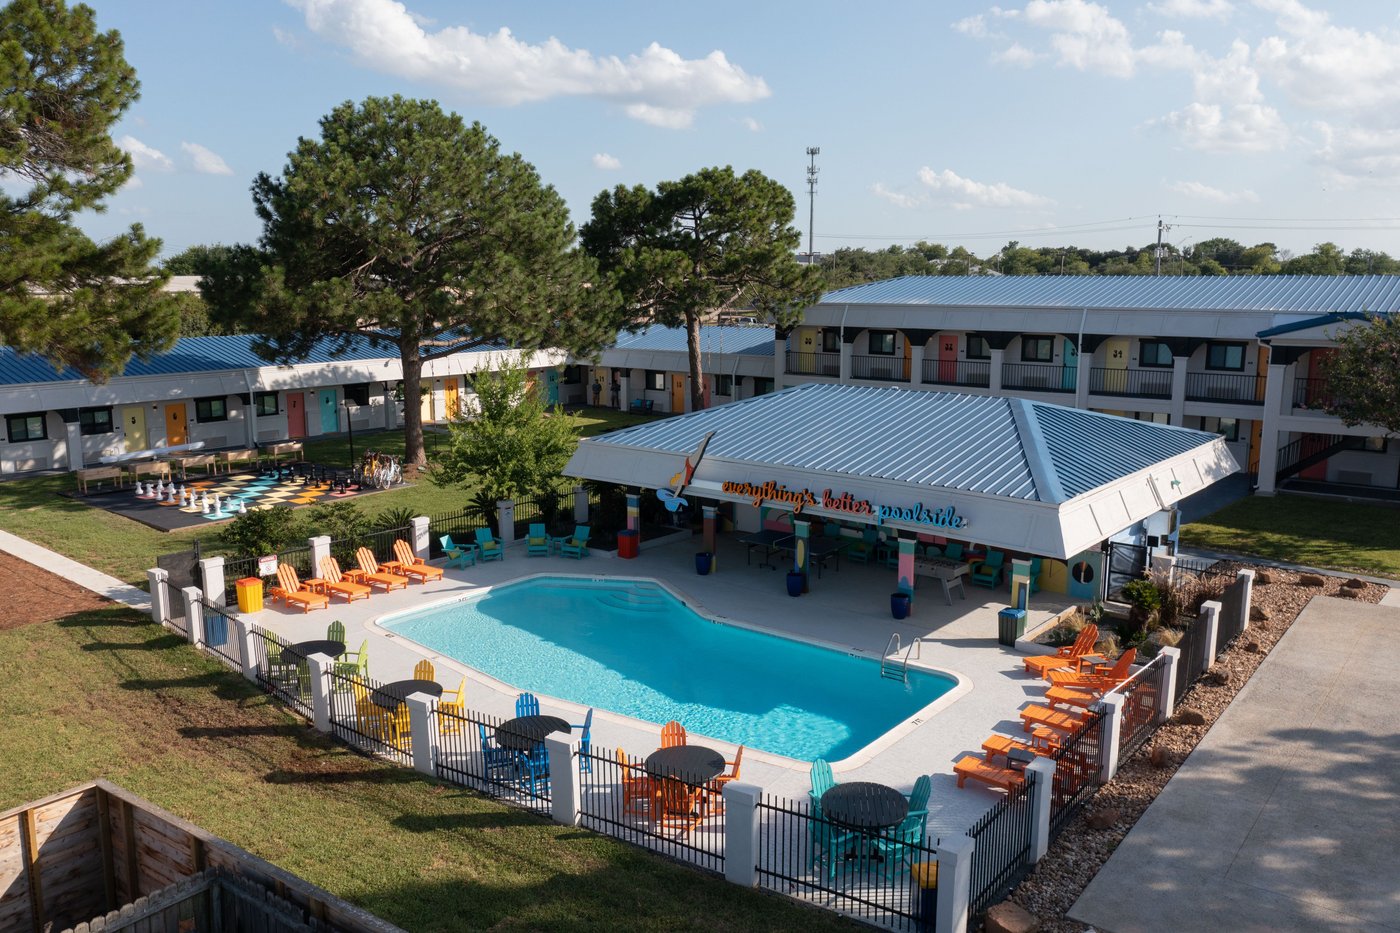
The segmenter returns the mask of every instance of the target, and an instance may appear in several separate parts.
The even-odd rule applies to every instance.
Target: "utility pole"
[[[807,169],[807,178],[809,189],[809,238],[808,261],[810,265],[814,260],[814,202],[819,170],[816,165],[815,159],[820,152],[819,147],[807,147],[806,152],[809,157],[809,165]]]
[[[1159,215],[1157,227],[1157,243],[1155,251],[1155,275],[1161,276],[1161,261],[1164,253],[1163,240],[1163,236],[1165,232],[1170,230],[1171,226],[1164,223]]]

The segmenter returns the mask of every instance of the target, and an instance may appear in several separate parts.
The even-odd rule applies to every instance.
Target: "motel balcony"
[[[889,382],[909,382],[909,361],[902,357],[887,355],[851,355],[851,378],[856,379]]]
[[[1326,414],[1325,408],[1330,399],[1330,393],[1327,388],[1325,378],[1295,378],[1292,399],[1292,407],[1295,412],[1310,414]]]
[[[831,352],[809,352],[788,350],[785,373],[793,375],[809,375],[833,377],[840,377],[840,354]]]
[[[988,387],[990,383],[990,365],[989,361],[965,360],[939,360],[925,358],[922,365],[922,380],[924,384],[978,387]]]
[[[1162,399],[1170,399],[1172,395],[1172,369],[1139,369],[1094,367],[1090,369],[1089,392],[1094,395]]]
[[[1005,389],[1037,391],[1074,394],[1076,386],[1076,367],[1051,364],[1021,363],[1004,363],[1002,371],[1002,385]]]
[[[1223,402],[1236,404],[1263,405],[1265,396],[1266,375],[1207,372],[1192,372],[1187,374],[1185,397],[1188,401]]]

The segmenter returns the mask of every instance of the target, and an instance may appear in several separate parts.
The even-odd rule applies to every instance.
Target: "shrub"
[[[1147,578],[1131,581],[1122,588],[1122,597],[1130,606],[1129,617],[1126,625],[1119,628],[1125,644],[1136,645],[1141,643],[1146,634],[1161,625],[1162,594],[1156,583]]]
[[[1108,658],[1117,658],[1122,652],[1118,637],[1114,632],[1101,632],[1100,637],[1095,646],[1095,653]]]
[[[364,536],[373,529],[369,518],[355,503],[346,501],[317,504],[307,512],[308,535],[328,535],[331,539],[331,553],[342,566],[354,566],[354,552],[364,541]]]
[[[417,513],[411,508],[400,507],[383,511],[376,516],[374,523],[377,528],[384,529],[395,529],[409,526]]]
[[[237,557],[252,557],[272,554],[300,542],[302,536],[301,525],[293,509],[287,506],[276,506],[269,509],[258,509],[239,515],[216,536],[219,544]]]
[[[1178,629],[1184,629],[1193,623],[1199,614],[1201,606],[1205,601],[1220,598],[1231,579],[1228,575],[1216,574],[1200,575],[1180,571],[1169,585],[1163,575],[1154,576],[1153,581],[1159,592],[1161,600],[1159,615],[1163,625]]]

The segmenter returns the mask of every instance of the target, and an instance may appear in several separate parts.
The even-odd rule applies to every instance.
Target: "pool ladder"
[[[917,635],[904,651],[902,657],[899,656],[902,648],[900,635],[896,632],[892,634],[881,662],[881,674],[882,678],[897,680],[907,684],[909,680],[907,674],[910,657],[920,658],[921,638]]]

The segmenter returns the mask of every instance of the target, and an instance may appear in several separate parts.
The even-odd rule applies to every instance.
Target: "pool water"
[[[556,697],[659,724],[675,719],[690,731],[793,758],[838,760],[853,754],[943,695],[956,684],[952,677],[911,670],[908,684],[882,677],[878,661],[720,623],[701,616],[654,582],[622,579],[592,580],[574,577],[543,577],[492,588],[482,596],[425,610],[396,614],[383,622],[387,629],[523,690]]]

